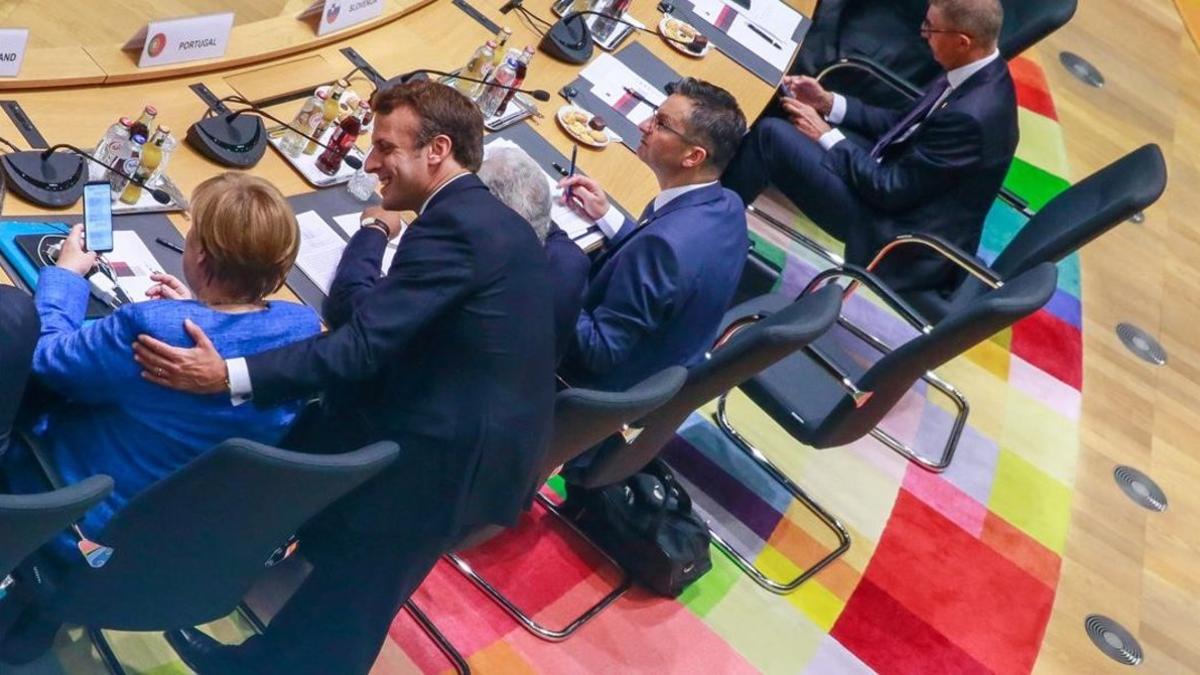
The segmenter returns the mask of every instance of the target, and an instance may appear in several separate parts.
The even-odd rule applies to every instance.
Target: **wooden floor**
[[[1116,618],[1140,640],[1147,657],[1141,671],[1156,673],[1200,673],[1200,539],[1200,453],[1195,446],[1200,433],[1200,310],[1200,192],[1200,59],[1170,0],[1129,1],[1093,0],[1081,3],[1074,21],[1036,49],[1047,70],[1065,136],[1073,181],[1148,141],[1160,144],[1168,160],[1169,184],[1163,199],[1148,212],[1144,226],[1127,223],[1085,249],[1082,266],[1085,367],[1080,460],[1063,573],[1053,616],[1036,670],[1045,673],[1122,672],[1126,669],[1101,657],[1084,636],[1083,618],[1093,612]],[[1153,514],[1133,505],[1116,489],[1111,472],[1116,464],[1128,464],[1149,473],[1166,492],[1171,503],[1165,513]],[[1158,337],[1169,354],[1168,365],[1159,368],[1143,363],[1124,350],[1113,332],[1116,324],[1130,320]],[[1097,90],[1074,80],[1055,62],[1061,49],[1079,53],[1098,67],[1108,81]]]

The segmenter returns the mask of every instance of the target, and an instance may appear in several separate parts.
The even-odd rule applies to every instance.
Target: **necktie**
[[[943,73],[931,86],[925,94],[903,118],[883,135],[871,150],[870,156],[875,159],[880,158],[887,147],[903,137],[907,137],[907,132],[915,125],[920,124],[942,98],[949,88],[949,82],[947,76]]]

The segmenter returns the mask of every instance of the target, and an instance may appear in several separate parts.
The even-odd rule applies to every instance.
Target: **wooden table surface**
[[[239,93],[257,99],[341,77],[353,67],[338,50],[350,45],[386,77],[421,67],[448,70],[462,66],[476,47],[492,36],[485,28],[447,0],[435,0],[429,4],[405,3],[416,7],[402,17],[347,37],[322,41],[313,36],[311,49],[248,65],[234,65],[205,72],[190,72],[142,81],[109,81],[102,84],[6,91],[3,97],[17,100],[49,143],[67,142],[89,149],[117,117],[136,114],[147,103],[159,109],[158,123],[168,124],[181,142],[170,162],[169,175],[186,194],[205,179],[226,169],[207,160],[181,141],[189,125],[203,115],[206,105],[187,87],[201,81],[219,97]],[[736,97],[750,118],[757,114],[772,95],[773,88],[715,49],[703,59],[688,58],[669,47],[658,36],[638,33],[626,41],[639,41],[678,73],[705,79],[724,87]],[[600,181],[612,196],[628,208],[638,210],[658,192],[653,175],[627,147],[615,143],[600,151],[581,147],[578,160],[580,169]],[[572,144],[552,118],[563,101],[555,92],[577,76],[582,66],[561,63],[540,52],[534,57],[525,86],[554,92],[551,102],[537,104],[543,118],[532,120],[534,129],[567,156]],[[287,195],[309,192],[312,188],[272,150],[250,171],[273,182]],[[509,46],[536,45],[540,37],[514,14],[500,15],[497,0],[472,0],[472,4],[490,19],[515,31]],[[45,215],[52,218],[80,213],[80,203],[60,213],[43,209],[24,201],[10,190],[4,204],[4,215]],[[0,135],[24,147],[22,137],[7,116],[0,116]],[[632,13],[648,26],[656,25],[658,14],[651,4],[642,2]],[[530,0],[526,6],[538,15],[551,19],[550,0]],[[301,103],[296,101],[271,108],[276,115],[289,120]],[[168,215],[182,233],[188,226],[183,214]],[[369,87],[362,81],[353,83],[360,95],[369,95]]]

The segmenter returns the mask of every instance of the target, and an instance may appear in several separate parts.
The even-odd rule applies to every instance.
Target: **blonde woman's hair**
[[[227,172],[205,180],[193,192],[191,208],[191,230],[205,256],[205,268],[212,277],[236,295],[238,301],[256,302],[280,288],[296,259],[300,242],[299,228],[292,209],[277,188],[265,180],[254,176],[232,172]]]

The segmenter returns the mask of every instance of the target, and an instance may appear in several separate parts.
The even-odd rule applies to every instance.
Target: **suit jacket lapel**
[[[610,241],[606,250],[596,261],[592,266],[590,277],[593,278],[614,255],[622,247],[634,238],[653,222],[678,209],[702,204],[721,198],[723,187],[718,183],[713,185],[691,191],[674,199],[660,209],[654,210],[652,200],[644,210],[642,218],[635,223],[634,227],[624,227],[614,239]]]

